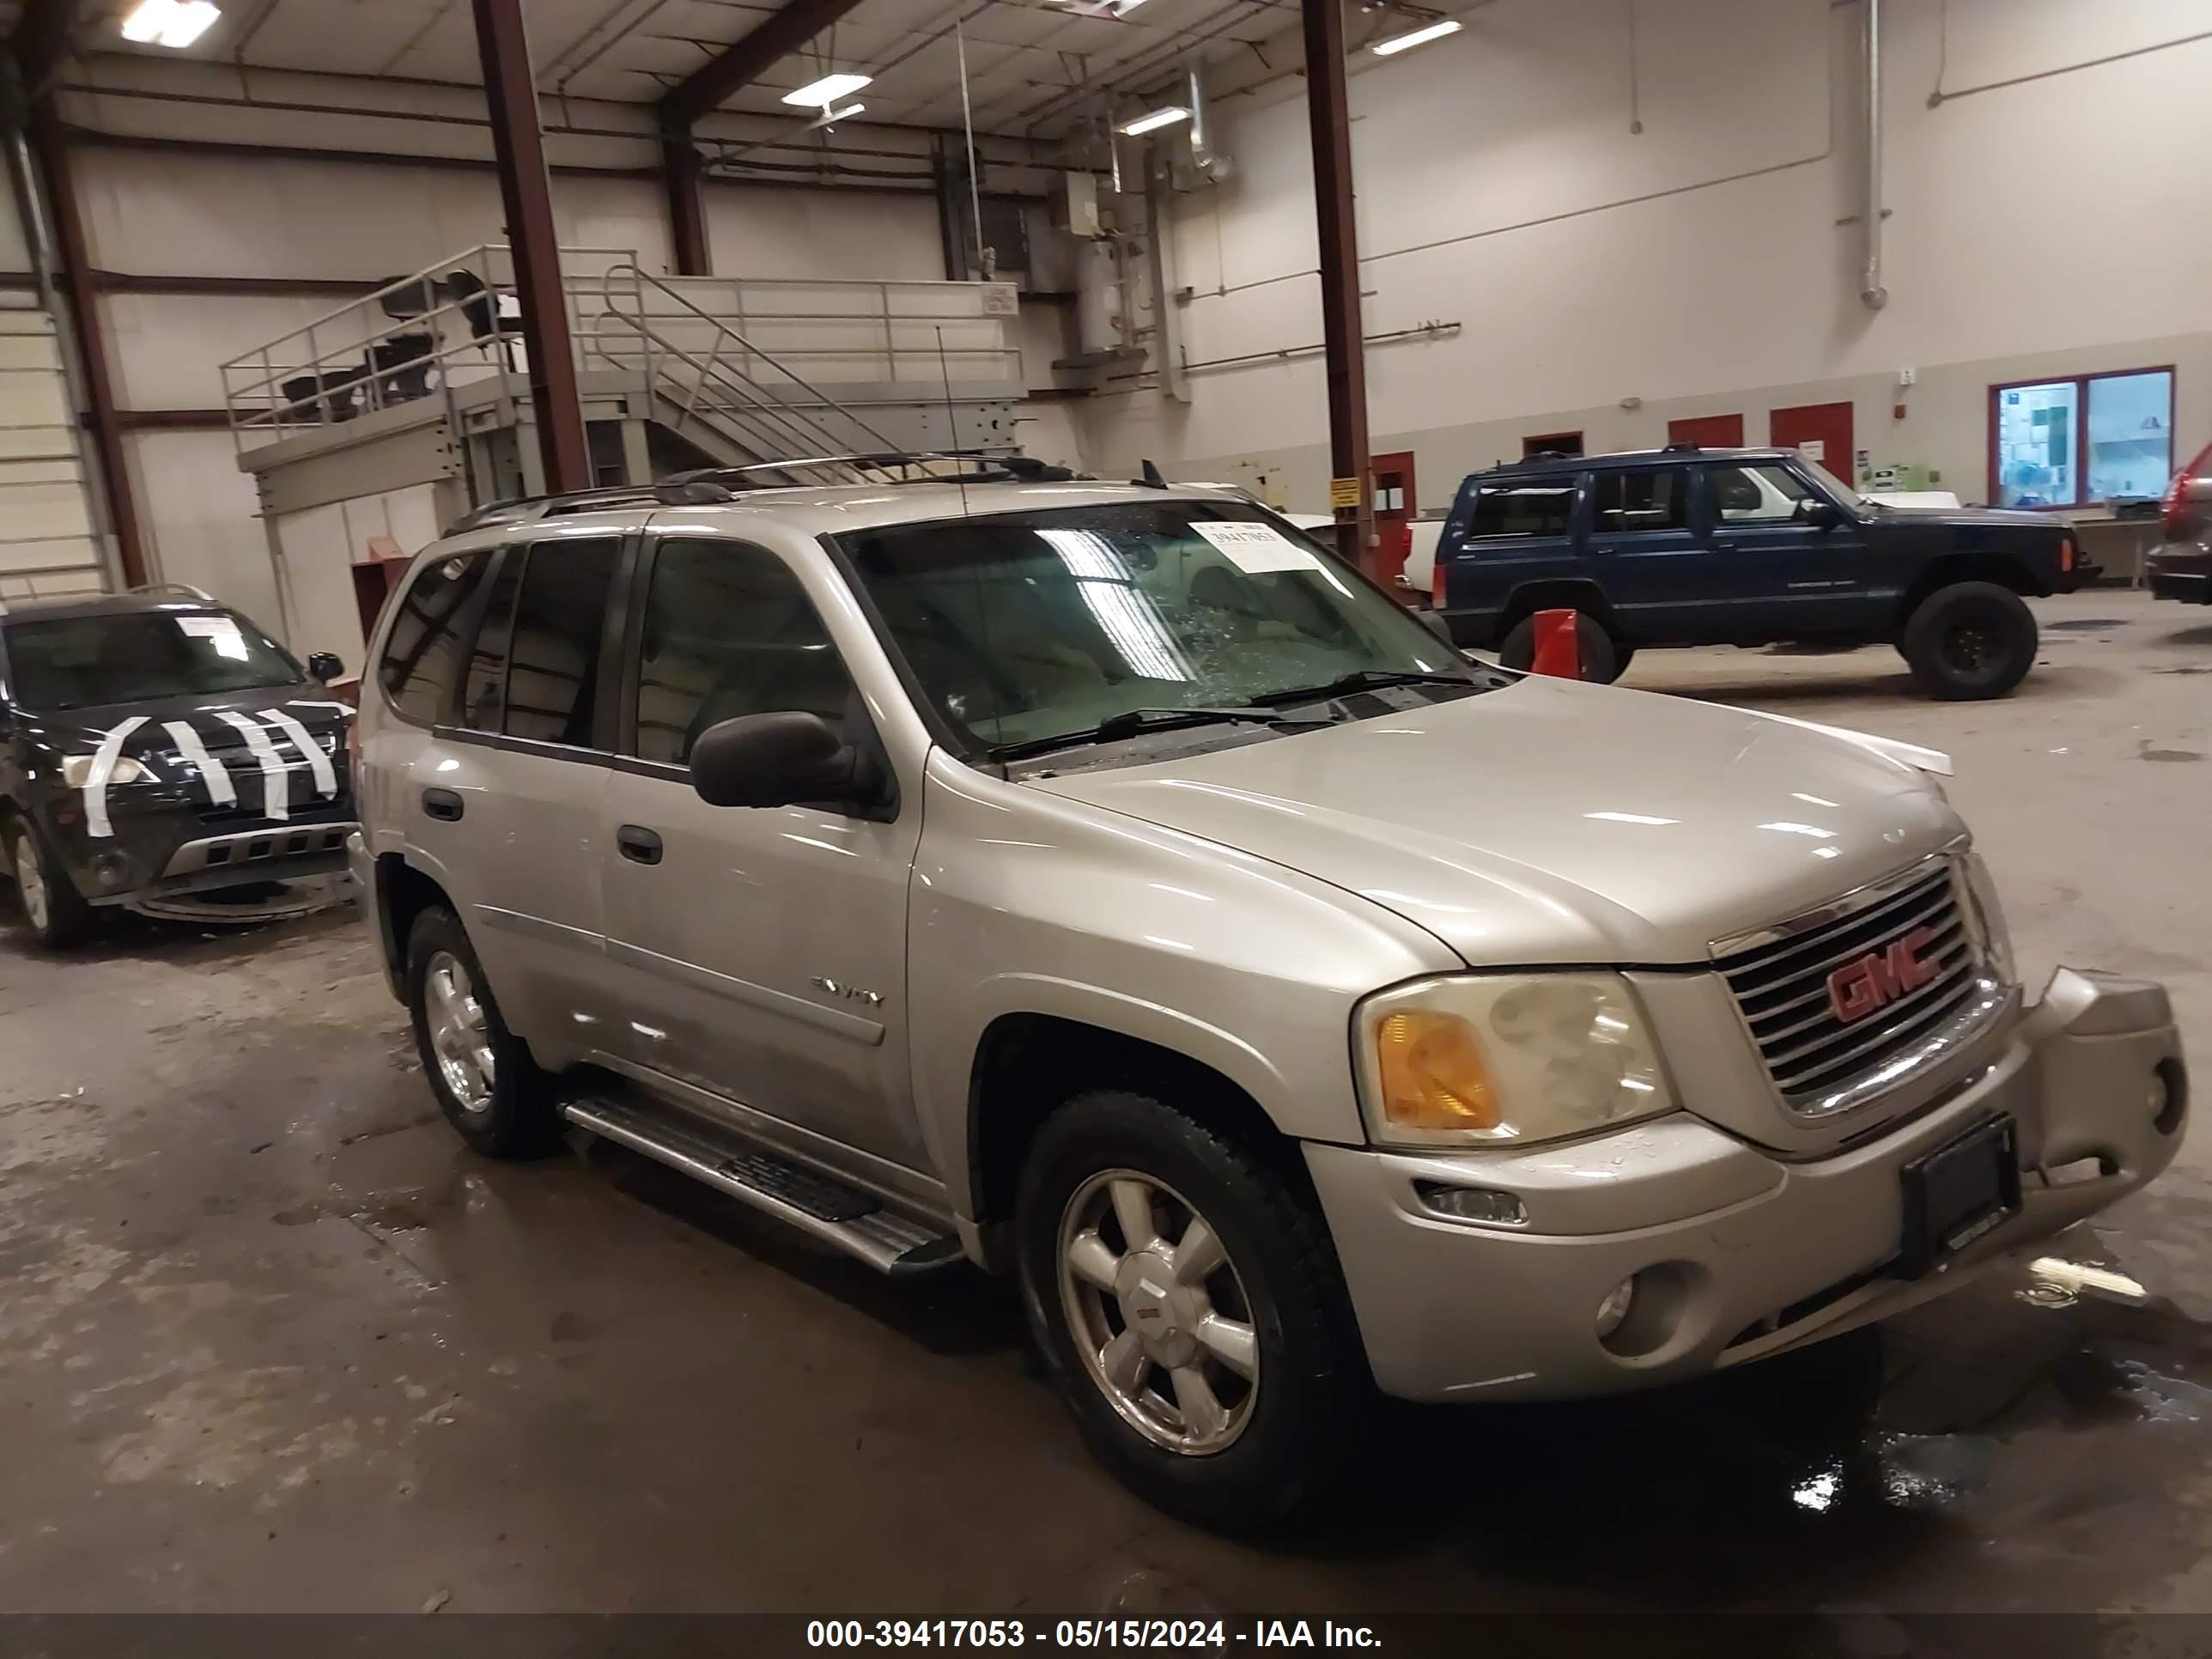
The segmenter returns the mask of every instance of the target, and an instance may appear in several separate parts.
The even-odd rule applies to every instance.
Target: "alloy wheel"
[[[1096,1174],[1077,1188],[1064,1210],[1059,1236],[1060,1289],[1069,1328],[1090,1377],[1125,1421],[1158,1447],[1193,1456],[1218,1453],[1231,1445],[1247,1426],[1258,1396],[1260,1354],[1251,1304],[1218,1233],[1189,1201],[1158,1178],[1127,1168]]]
[[[50,897],[33,842],[29,835],[18,836],[15,846],[15,874],[20,900],[27,919],[33,929],[44,933],[50,922]]]
[[[496,1079],[496,1064],[484,1009],[466,967],[451,952],[441,951],[433,957],[425,973],[425,1008],[433,1052],[447,1089],[465,1112],[480,1113],[489,1110]]]

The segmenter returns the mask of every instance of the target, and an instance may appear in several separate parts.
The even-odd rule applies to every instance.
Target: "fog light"
[[[1512,1226],[1526,1224],[1526,1208],[1518,1196],[1504,1191],[1415,1182],[1415,1192],[1421,1203],[1431,1211],[1452,1219]]]
[[[2188,1080],[2186,1073],[2180,1060],[2168,1057],[2157,1064],[2147,1089],[2146,1101],[2151,1110],[2154,1128],[2161,1134],[2172,1134],[2180,1128],[2188,1105]]]
[[[1636,1297],[1636,1281],[1633,1276],[1620,1283],[1598,1305],[1595,1324],[1595,1333],[1601,1340],[1609,1337],[1619,1329],[1632,1309]]]
[[[2164,1077],[2154,1072],[2147,1088],[2146,1101],[2151,1115],[2154,1119],[2164,1114],[2168,1103],[2170,1091]]]
[[[113,888],[123,884],[128,877],[128,861],[119,854],[110,852],[98,856],[94,862],[94,874],[102,888]]]

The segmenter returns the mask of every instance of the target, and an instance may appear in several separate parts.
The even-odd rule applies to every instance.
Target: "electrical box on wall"
[[[1097,175],[1089,172],[1070,172],[1060,174],[1064,222],[1072,234],[1080,239],[1095,240],[1103,234],[1098,201]]]

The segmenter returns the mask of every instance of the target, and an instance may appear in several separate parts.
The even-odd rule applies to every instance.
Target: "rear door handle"
[[[441,787],[431,787],[422,790],[422,803],[426,815],[434,819],[448,822],[459,821],[464,816],[465,805],[462,797],[453,790]]]
[[[618,848],[623,857],[635,862],[645,865],[657,865],[663,857],[663,841],[657,833],[647,828],[633,824],[623,824],[617,829],[617,838]]]

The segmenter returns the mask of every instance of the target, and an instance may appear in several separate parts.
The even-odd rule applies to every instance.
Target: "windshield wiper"
[[[1475,688],[1478,684],[1469,676],[1456,673],[1358,669],[1321,686],[1288,688],[1262,694],[1253,700],[1257,704],[1273,705],[1307,701],[1323,701],[1364,690],[1425,684],[1449,684]]]
[[[1257,707],[1164,706],[1141,708],[1118,712],[1092,727],[994,746],[988,752],[996,759],[1013,759],[1088,744],[1117,741],[1149,730],[1201,724],[1244,722],[1273,725],[1327,724],[1331,722],[1291,716],[1272,708]]]

